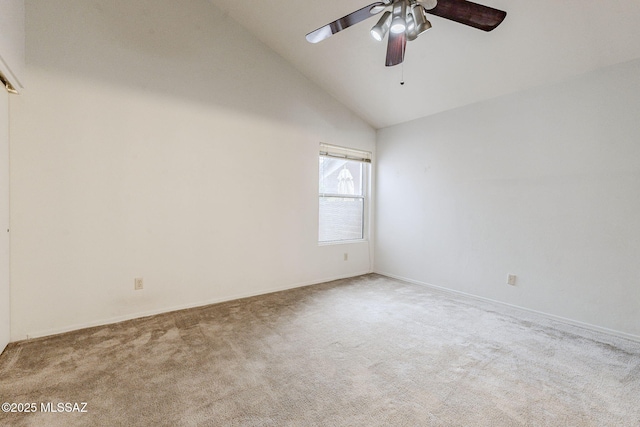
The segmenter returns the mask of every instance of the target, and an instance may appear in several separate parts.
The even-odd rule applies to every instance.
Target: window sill
[[[368,242],[368,239],[355,239],[353,240],[332,241],[324,242],[318,242],[318,246],[331,246],[340,245],[351,244],[364,243]]]

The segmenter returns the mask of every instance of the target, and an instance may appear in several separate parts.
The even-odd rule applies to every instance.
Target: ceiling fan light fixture
[[[406,32],[408,41],[412,41],[416,39],[418,36],[417,28],[415,22],[414,17],[412,13],[408,13],[406,21],[407,25]]]
[[[374,39],[381,42],[389,30],[391,25],[391,13],[387,10],[382,16],[378,22],[371,30],[371,34]]]
[[[487,32],[492,31],[502,23],[506,16],[507,12],[466,0],[376,0],[370,4],[325,25],[307,34],[306,38],[309,43],[317,43],[337,33],[363,21],[375,14],[383,12],[387,8],[391,8],[371,30],[371,34],[376,39],[381,41],[388,32],[388,39],[386,61],[385,66],[394,66],[403,63],[407,40],[413,40],[420,34],[431,28],[431,24],[426,18],[426,11],[433,15]]]
[[[412,14],[414,18],[415,26],[417,35],[419,35],[430,29],[432,27],[431,23],[427,19],[425,10],[423,6],[418,4],[412,10]]]
[[[390,31],[395,34],[399,34],[406,31],[406,0],[401,0],[397,1],[393,4],[393,18],[391,24]]]
[[[418,0],[418,4],[419,2],[426,10],[430,10],[435,8],[437,5],[437,0]]]
[[[394,18],[392,24],[390,28],[390,31],[396,34],[398,34],[402,33],[406,31],[406,21],[401,18]]]
[[[432,28],[432,24],[427,20],[425,20],[425,23],[418,27],[417,26],[418,34],[418,35],[423,33],[427,31]]]
[[[382,3],[378,4],[374,4],[369,11],[372,15],[378,14],[379,13],[387,7],[387,5]]]

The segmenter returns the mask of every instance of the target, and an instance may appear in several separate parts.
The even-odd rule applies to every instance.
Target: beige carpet
[[[511,309],[453,296],[376,275],[369,275],[201,308],[181,311],[10,345],[0,358],[0,394],[2,402],[36,402],[38,413],[0,413],[1,426],[499,426],[640,426],[640,344],[563,325]],[[40,404],[87,402],[86,413],[42,412]]]

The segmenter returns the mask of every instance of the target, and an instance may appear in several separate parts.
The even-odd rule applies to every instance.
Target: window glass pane
[[[360,198],[332,197],[320,197],[319,198],[319,242],[362,239],[363,237],[363,225],[364,199]]]
[[[319,190],[320,194],[326,194],[363,195],[363,187],[362,183],[363,169],[367,165],[363,162],[319,156]]]

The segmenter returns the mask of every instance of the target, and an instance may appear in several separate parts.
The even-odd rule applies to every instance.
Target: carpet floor
[[[0,413],[0,426],[464,426],[640,426],[640,343],[590,331],[506,307],[444,293],[373,274],[292,290],[153,316],[49,337],[10,344],[0,358],[0,394],[2,402],[36,404],[35,413]]]

